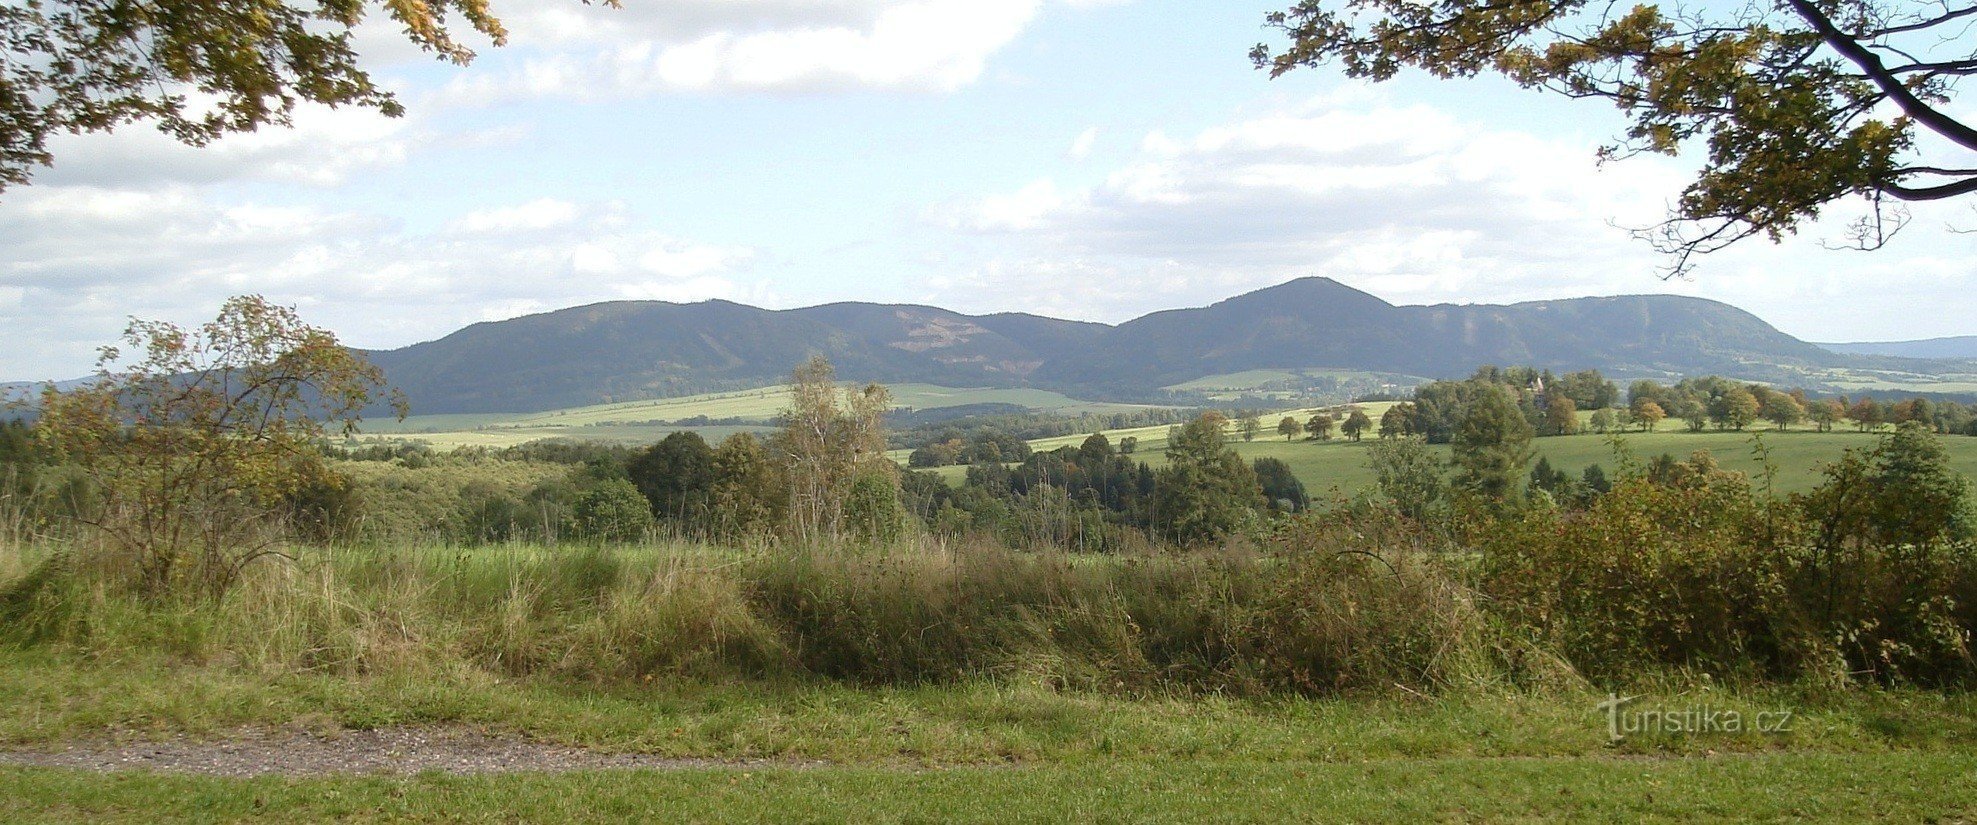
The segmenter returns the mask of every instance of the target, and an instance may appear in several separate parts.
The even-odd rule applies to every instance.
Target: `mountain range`
[[[1977,359],[1977,334],[1939,338],[1886,342],[1822,343],[1817,346],[1836,352],[1850,354],[1936,359]]]
[[[1161,388],[1210,375],[1253,369],[1319,367],[1409,374],[1433,378],[1461,377],[1481,364],[1528,365],[1561,371],[1598,368],[1616,377],[1725,374],[1760,380],[1824,368],[1872,365],[1887,359],[1837,352],[1793,338],[1744,310],[1706,299],[1659,295],[1582,298],[1497,305],[1398,306],[1328,278],[1303,278],[1201,307],[1156,312],[1115,326],[1019,313],[968,315],[923,305],[837,303],[791,310],[771,310],[720,300],[688,304],[648,301],[608,302],[470,326],[435,341],[368,353],[412,402],[415,413],[524,412],[773,384],[813,353],[828,356],[844,379],[976,387],[1041,386],[1081,397],[1131,399],[1158,396]]]

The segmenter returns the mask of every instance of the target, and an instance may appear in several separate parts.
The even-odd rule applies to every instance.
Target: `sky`
[[[491,0],[511,39],[463,68],[431,60],[384,24],[366,23],[356,38],[364,61],[410,110],[397,120],[362,109],[303,108],[292,129],[271,128],[188,149],[144,126],[51,141],[57,164],[0,196],[0,380],[78,377],[132,317],[194,324],[212,317],[227,296],[258,292],[362,348],[389,348],[437,338],[467,324],[607,300],[732,300],[779,309],[842,300],[925,303],[965,312],[1021,311],[1105,322],[1222,299],[1305,275],[1325,275],[1397,303],[1496,303],[1590,295],[1675,293],[1727,301],[1809,341],[1893,340],[1976,333],[1977,237],[1977,212],[1966,202],[1916,207],[1911,224],[1882,252],[1836,251],[1851,205],[1778,245],[1756,240],[1709,258],[1687,279],[1660,278],[1661,258],[1627,231],[1658,222],[1687,179],[1693,160],[1650,156],[1600,166],[1594,152],[1624,125],[1605,105],[1528,92],[1496,79],[1445,81],[1414,74],[1371,86],[1318,67],[1271,79],[1248,61],[1273,2],[1166,0],[626,0],[620,10],[566,0]]]

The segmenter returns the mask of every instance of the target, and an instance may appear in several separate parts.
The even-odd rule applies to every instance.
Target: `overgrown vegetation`
[[[1776,495],[1770,479],[1723,471],[1708,456],[1642,461],[1620,451],[1613,475],[1530,466],[1529,438],[1562,408],[1617,409],[1619,392],[1593,372],[1558,378],[1487,370],[1468,382],[1428,386],[1393,422],[1451,420],[1455,460],[1444,466],[1410,424],[1383,426],[1369,452],[1380,493],[1314,503],[1282,461],[1241,459],[1229,431],[1262,431],[1260,420],[1204,414],[1171,431],[1163,467],[1153,470],[1101,435],[1013,463],[980,461],[958,489],[885,458],[883,387],[843,391],[821,358],[798,369],[793,406],[769,439],[739,433],[716,446],[682,433],[643,450],[548,444],[504,453],[366,449],[325,465],[306,439],[321,426],[282,402],[323,401],[319,395],[284,395],[258,409],[287,410],[256,431],[229,430],[222,397],[203,402],[217,417],[157,415],[130,402],[198,389],[186,370],[160,369],[47,400],[41,422],[0,431],[9,518],[0,564],[0,644],[93,658],[149,649],[228,668],[325,674],[476,673],[608,686],[681,679],[904,685],[988,680],[1102,692],[1252,695],[1519,691],[1702,674],[1754,683],[1967,687],[1977,675],[1970,643],[1977,620],[1977,529],[1968,488],[1917,413],[1871,448],[1847,453],[1809,493]],[[204,490],[276,527],[265,563],[234,562],[224,580],[127,574],[135,545],[100,515],[118,497],[165,494],[170,518],[197,527],[216,517],[206,498],[173,492],[175,475],[103,475],[96,468],[145,457],[173,470],[214,450],[257,459],[198,464]],[[273,343],[231,374],[294,373],[296,358]],[[1697,382],[1730,409],[1769,402],[1741,384]],[[73,406],[96,410],[90,455],[73,446]],[[1636,385],[1634,403],[1682,405],[1683,391]],[[1317,417],[1279,420],[1278,434],[1330,433]],[[1339,410],[1345,431],[1372,433],[1365,410]],[[267,459],[239,450],[274,441],[268,430],[292,437]],[[230,322],[244,328],[293,318],[248,314]],[[347,376],[366,377],[360,363],[330,361]],[[308,460],[318,475],[279,475]]]

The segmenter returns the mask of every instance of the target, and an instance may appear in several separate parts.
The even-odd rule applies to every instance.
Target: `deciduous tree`
[[[329,433],[354,434],[361,412],[383,397],[383,373],[327,331],[304,324],[293,309],[272,304],[257,295],[227,300],[216,319],[191,331],[166,322],[133,321],[123,334],[123,347],[104,347],[95,378],[80,388],[44,393],[37,431],[42,445],[87,476],[102,503],[82,517],[143,590],[154,595],[194,592],[217,596],[231,586],[246,563],[276,552],[273,520],[284,497],[309,485],[342,483],[323,464],[317,444]],[[403,399],[392,399],[402,416]]]
[[[707,513],[715,480],[714,451],[699,434],[689,431],[679,431],[670,434],[628,462],[626,469],[628,478],[649,503],[654,515],[692,531],[699,530]]]
[[[1577,409],[1574,401],[1563,393],[1551,393],[1546,400],[1545,421],[1546,435],[1571,435],[1578,431]]]
[[[1410,65],[1445,78],[1496,72],[1524,86],[1613,103],[1631,120],[1623,138],[1602,150],[1602,159],[1647,152],[1672,155],[1699,145],[1701,169],[1676,202],[1668,222],[1641,233],[1671,255],[1669,270],[1678,274],[1690,267],[1694,257],[1758,235],[1778,240],[1838,200],[1858,197],[1868,205],[1849,240],[1862,248],[1878,247],[1900,223],[1903,212],[1883,208],[1885,202],[1938,200],[1977,193],[1977,131],[1956,110],[1957,80],[1977,72],[1971,25],[1977,6],[1936,0],[1783,0],[1754,4],[1601,6],[1580,0],[1303,0],[1267,20],[1289,38],[1286,47],[1258,45],[1251,57],[1274,75],[1335,60],[1349,76],[1385,81]]]
[[[1210,543],[1237,530],[1250,519],[1263,498],[1253,467],[1226,444],[1226,418],[1210,412],[1172,430],[1166,455],[1169,463],[1156,472],[1155,518],[1160,532],[1177,543],[1192,545]]]
[[[406,39],[442,60],[465,65],[475,54],[454,35],[453,27],[463,23],[499,46],[507,34],[486,0],[158,0],[37,0],[0,5],[0,188],[29,181],[33,167],[52,163],[46,140],[54,134],[109,131],[134,122],[153,121],[162,132],[188,145],[203,145],[228,133],[250,132],[267,125],[287,125],[297,103],[366,107],[397,117],[404,109],[392,92],[378,85],[361,65],[352,40],[353,30],[368,16],[386,15]]]
[[[1448,490],[1443,463],[1435,457],[1425,441],[1419,438],[1408,437],[1374,444],[1368,452],[1368,458],[1380,490],[1402,514],[1419,521],[1426,521]]]
[[[1362,435],[1373,426],[1373,422],[1362,409],[1355,407],[1340,427],[1341,431],[1355,442],[1361,440]]]
[[[1454,483],[1460,489],[1487,499],[1501,501],[1513,493],[1533,455],[1531,447],[1532,428],[1506,389],[1494,386],[1491,391],[1478,393],[1468,406],[1456,429],[1452,442],[1455,471]]]
[[[1335,426],[1335,420],[1328,414],[1320,413],[1312,416],[1306,424],[1306,430],[1314,440],[1330,440]]]
[[[783,466],[789,498],[786,510],[792,535],[802,542],[843,535],[845,506],[854,482],[867,473],[883,474],[896,487],[896,466],[885,455],[883,416],[890,404],[890,394],[882,385],[870,384],[861,389],[839,391],[833,366],[818,355],[795,370],[791,405],[783,417],[783,426],[772,441],[772,452]]]
[[[1788,429],[1790,425],[1804,420],[1806,412],[1798,400],[1788,394],[1767,389],[1760,400],[1760,415],[1781,430]]]
[[[1642,426],[1643,430],[1651,432],[1655,430],[1658,423],[1666,417],[1666,412],[1661,405],[1650,397],[1643,397],[1635,399],[1630,406],[1630,411],[1634,420]]]

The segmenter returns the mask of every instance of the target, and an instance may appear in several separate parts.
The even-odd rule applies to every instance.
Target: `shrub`
[[[572,508],[575,535],[580,538],[603,542],[629,542],[645,538],[656,526],[648,502],[630,481],[622,479],[605,479],[578,493]]]

